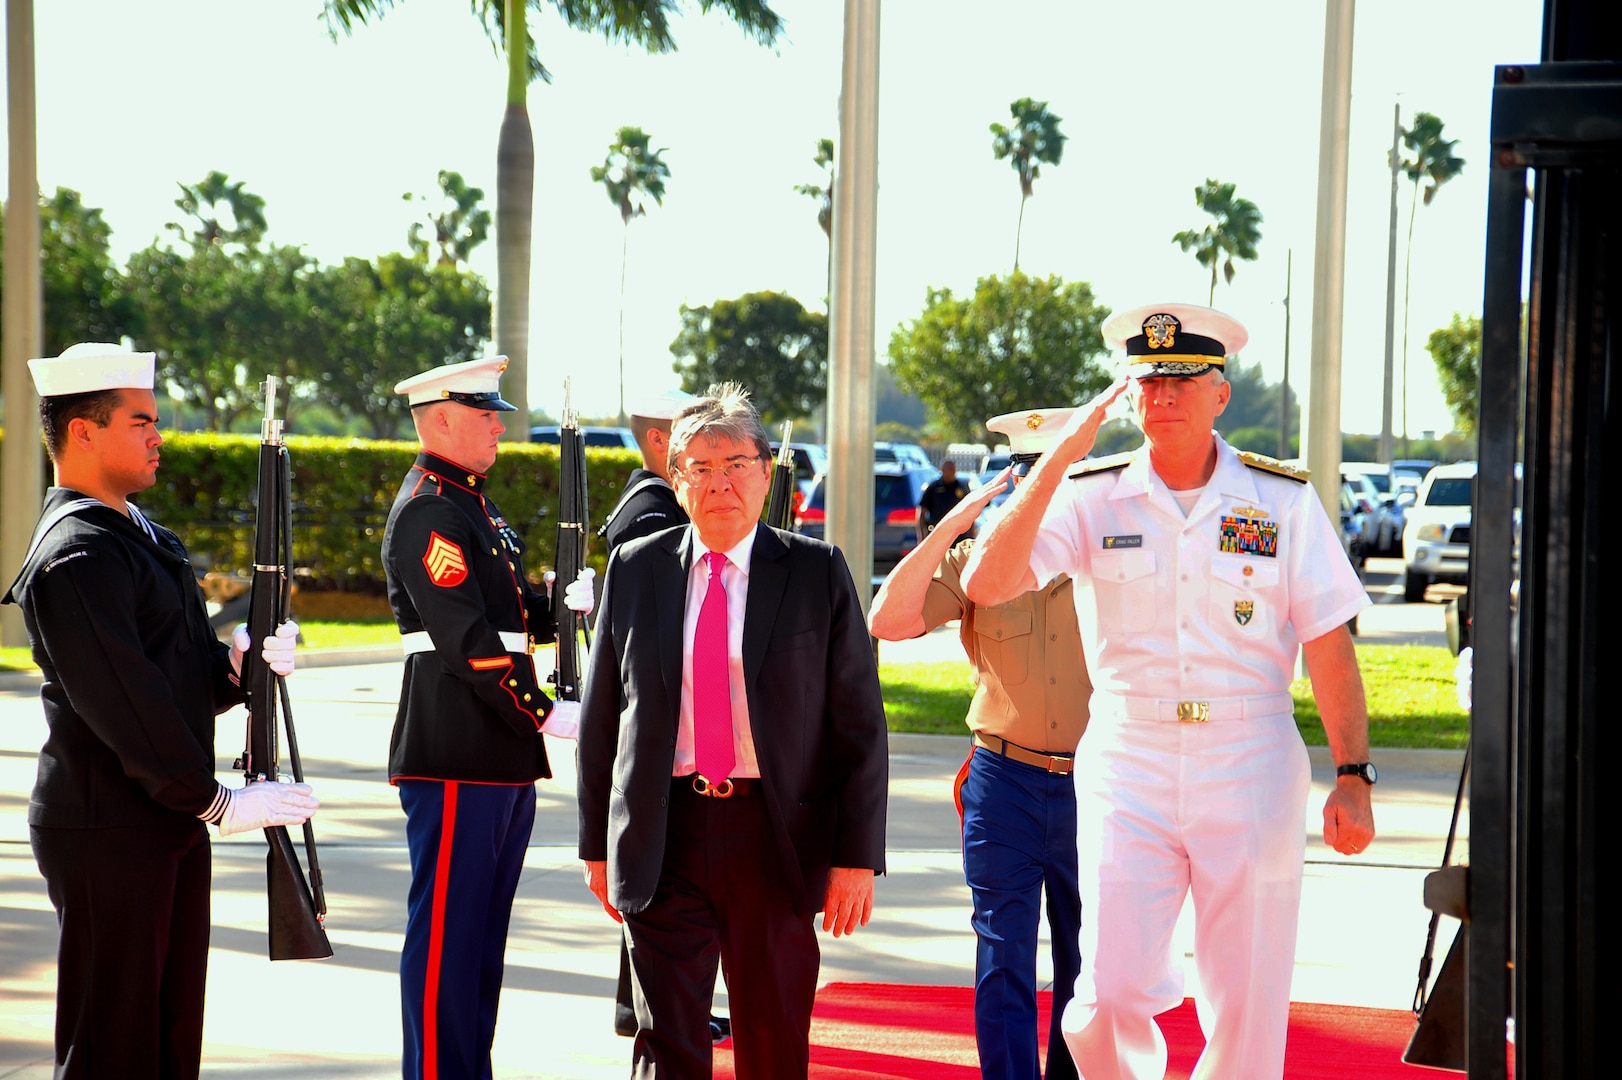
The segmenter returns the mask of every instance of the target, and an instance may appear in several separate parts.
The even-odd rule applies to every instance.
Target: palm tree
[[[1010,111],[1014,122],[1009,128],[999,123],[991,123],[994,159],[1001,160],[1007,158],[1019,176],[1021,199],[1016,238],[1014,269],[1018,270],[1023,217],[1026,201],[1032,196],[1034,180],[1038,177],[1041,164],[1057,165],[1061,159],[1066,136],[1058,130],[1062,119],[1048,111],[1048,102],[1037,102],[1026,96],[1010,104]]]
[[[1423,204],[1429,206],[1442,185],[1461,173],[1466,162],[1452,152],[1458,141],[1442,138],[1443,122],[1434,114],[1420,112],[1415,115],[1412,127],[1402,130],[1402,143],[1415,156],[1401,160],[1402,168],[1414,185],[1405,257],[1402,382],[1403,390],[1403,454],[1407,455],[1407,369],[1412,239],[1422,180],[1429,180],[1423,191]]]
[[[831,245],[834,144],[832,138],[820,138],[813,162],[826,173],[826,184],[801,184],[794,187],[795,192],[816,199],[818,206],[816,220]]]
[[[1173,240],[1184,252],[1193,250],[1200,266],[1210,268],[1211,276],[1208,305],[1213,305],[1219,265],[1225,282],[1231,284],[1236,272],[1235,258],[1252,261],[1257,258],[1257,245],[1261,237],[1262,214],[1251,200],[1235,197],[1235,184],[1208,179],[1194,191],[1196,204],[1214,218],[1213,222],[1201,230],[1185,230],[1174,235]]]
[[[816,199],[818,208],[816,220],[828,241],[826,284],[828,291],[825,302],[831,298],[832,248],[831,230],[832,224],[834,185],[834,143],[832,139],[824,138],[818,140],[814,163],[826,172],[826,184],[797,184],[794,189],[798,193]]]
[[[649,148],[650,137],[639,127],[625,126],[620,128],[602,165],[591,167],[590,174],[593,181],[603,184],[609,199],[618,209],[624,229],[622,239],[622,265],[619,328],[619,415],[622,423],[625,417],[624,390],[624,349],[623,345],[626,273],[628,257],[628,227],[632,218],[646,215],[646,204],[640,196],[645,196],[661,206],[670,169],[660,158],[665,149],[653,150]]]
[[[481,205],[485,195],[484,189],[469,185],[458,171],[440,169],[438,180],[442,195],[451,204],[438,213],[427,213],[427,222],[434,230],[434,243],[438,248],[437,264],[448,266],[467,263],[473,250],[487,239],[491,218],[490,212]],[[423,236],[423,222],[412,223],[408,233],[408,244],[414,254],[426,260],[429,253],[430,242]],[[404,198],[408,201],[428,201],[426,196],[415,196],[408,193]]]
[[[508,68],[507,101],[497,149],[497,233],[498,275],[495,307],[496,347],[509,358],[509,374],[502,391],[527,418],[529,292],[534,182],[534,141],[527,111],[527,85],[536,79],[551,82],[527,28],[527,9],[542,10],[543,0],[469,0],[471,11],[494,46],[506,55]],[[572,28],[602,33],[607,39],[637,44],[656,54],[676,51],[670,18],[681,9],[680,0],[617,0],[583,3],[578,0],[546,0]],[[760,44],[774,44],[783,21],[766,0],[700,0],[700,10],[720,9]],[[323,17],[333,40],[393,8],[399,0],[323,0]],[[527,422],[511,425],[506,438],[522,440],[528,438]],[[521,43],[521,48],[508,48],[509,41]]]
[[[265,199],[247,191],[244,182],[231,183],[227,174],[212,169],[203,180],[195,185],[179,185],[183,195],[175,201],[175,205],[198,222],[200,227],[187,238],[196,249],[229,243],[240,243],[249,248],[262,238],[267,226],[264,214]],[[220,222],[219,213],[222,208],[229,211],[233,222],[229,229]],[[185,226],[171,221],[167,227],[182,236],[186,235]]]

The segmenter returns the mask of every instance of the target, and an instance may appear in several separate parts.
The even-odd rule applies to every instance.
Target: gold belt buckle
[[[1179,701],[1177,705],[1177,720],[1182,723],[1204,723],[1209,721],[1210,717],[1209,703],[1201,701]]]
[[[718,783],[711,782],[701,774],[695,773],[692,780],[693,791],[703,796],[721,798],[728,798],[733,795],[734,787],[730,778],[724,779]]]

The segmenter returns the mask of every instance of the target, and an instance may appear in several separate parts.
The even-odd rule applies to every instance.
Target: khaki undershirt
[[[960,639],[976,674],[976,689],[965,721],[973,732],[998,737],[1031,750],[1050,753],[1074,752],[1087,723],[1091,687],[1082,653],[1070,577],[1061,576],[1042,588],[995,607],[978,607],[966,598],[960,576],[973,548],[972,539],[955,544],[937,570],[925,594],[922,615],[927,633],[954,619],[961,619]]]

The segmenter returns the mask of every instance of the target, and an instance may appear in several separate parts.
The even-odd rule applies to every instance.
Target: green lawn
[[[1456,705],[1453,674],[1455,658],[1443,647],[1360,645],[1356,647],[1368,699],[1371,744],[1377,747],[1436,748],[1463,749],[1468,736],[1468,718]],[[880,677],[891,731],[901,732],[967,734],[963,721],[973,689],[966,662],[880,664]],[[1299,680],[1290,688],[1296,703],[1296,720],[1308,745],[1324,745],[1325,737],[1307,680]]]

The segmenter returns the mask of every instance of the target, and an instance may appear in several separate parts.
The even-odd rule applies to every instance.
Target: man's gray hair
[[[740,443],[752,443],[757,454],[764,459],[771,457],[769,439],[760,417],[750,401],[748,392],[739,384],[728,382],[710,386],[703,396],[684,406],[673,418],[667,455],[667,465],[672,472],[676,471],[678,460],[692,441],[701,436],[709,440],[727,438]]]

